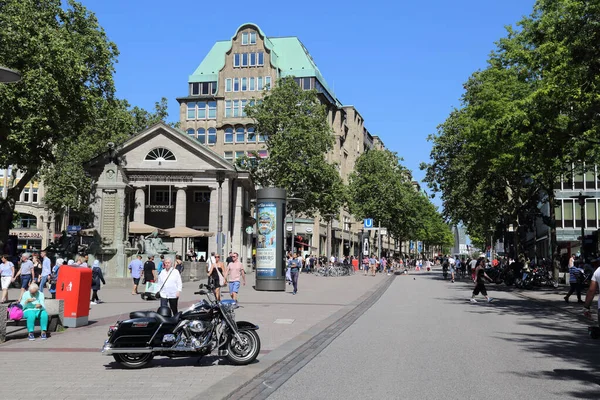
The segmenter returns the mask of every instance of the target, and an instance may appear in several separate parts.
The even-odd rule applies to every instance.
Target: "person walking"
[[[154,260],[154,256],[150,255],[147,260],[144,264],[144,268],[143,272],[144,276],[144,283],[152,283],[156,282],[157,278],[157,274],[155,265]]]
[[[91,286],[92,292],[91,305],[99,304],[103,302],[98,298],[98,292],[101,288],[101,284],[106,285],[105,278],[104,280],[102,269],[100,268],[100,264],[99,260],[94,260],[92,267],[92,288]]]
[[[290,272],[291,281],[293,285],[293,290],[292,294],[294,295],[297,293],[298,285],[298,279],[299,271],[301,267],[300,260],[299,262],[298,257],[296,254],[292,254],[292,258],[289,260],[288,265]]]
[[[30,283],[34,282],[35,276],[33,265],[32,261],[29,260],[29,253],[24,253],[21,258],[21,263],[19,271],[12,280],[15,281],[17,277],[21,276],[21,293],[19,298],[19,302],[20,301],[24,293],[29,287]]]
[[[34,281],[31,281],[37,283],[39,287],[41,278],[42,266],[42,264],[39,258],[38,254],[33,253],[32,257],[33,269],[35,277],[36,277]]]
[[[373,254],[369,260],[369,269],[373,277],[376,276],[377,262],[377,260]]]
[[[220,255],[210,256],[214,258],[214,262],[211,262],[211,266],[208,272],[208,282],[209,286],[214,286],[214,291],[217,301],[221,301],[221,286],[225,285],[227,282],[225,278],[225,271],[223,263],[220,259]]]
[[[172,261],[167,257],[164,262],[164,269],[158,277],[158,282],[160,297],[160,303],[161,307],[169,307],[174,315],[178,313],[178,302],[182,289],[182,283],[181,276],[178,270],[172,266]]]
[[[599,264],[600,262],[600,258],[593,261],[592,260],[592,264],[596,269],[592,276],[584,305],[584,315],[589,318],[591,318],[590,308],[599,287],[600,277],[600,268]],[[600,328],[600,299],[598,302],[598,325]]]
[[[28,291],[24,293],[20,301],[21,305],[23,308],[23,313],[24,317],[27,321],[28,339],[31,341],[35,340],[34,333],[36,319],[40,319],[41,337],[42,341],[47,339],[46,333],[48,324],[48,315],[45,306],[45,301],[44,294],[39,291],[39,286],[35,283],[31,283],[28,287]]]
[[[2,291],[2,295],[0,303],[8,302],[8,290],[10,286],[14,279],[15,271],[14,264],[8,260],[8,256],[3,254],[1,258],[0,269],[0,282]]]
[[[583,300],[581,299],[582,285],[582,281],[584,270],[579,266],[577,266],[573,263],[569,262],[570,267],[569,268],[569,277],[570,289],[564,299],[567,304],[569,302],[569,298],[575,291],[578,299],[578,304],[584,304]]]
[[[42,267],[40,283],[39,288],[40,286],[40,291],[43,293],[51,273],[51,261],[47,256],[47,255],[46,251],[42,251],[40,254],[42,258]]]
[[[239,260],[239,254],[234,252],[231,256],[233,261],[226,266],[225,275],[225,279],[229,284],[229,290],[231,298],[237,302],[238,300],[238,295],[240,284],[240,278],[242,279],[244,287],[246,285],[246,281],[245,272],[242,264]]]
[[[474,281],[475,285],[470,302],[473,303],[477,303],[477,300],[474,298],[481,293],[487,300],[489,304],[494,298],[489,297],[486,290],[485,285],[485,278],[490,282],[493,280],[485,273],[485,264],[483,263],[479,263],[475,271],[475,275],[476,277]]]
[[[144,266],[141,260],[143,255],[137,255],[136,259],[131,261],[128,267],[133,280],[133,284],[132,295],[137,295],[139,291],[137,291],[141,275],[143,271]]]

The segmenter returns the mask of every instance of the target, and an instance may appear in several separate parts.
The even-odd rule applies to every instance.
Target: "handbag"
[[[13,303],[7,308],[8,314],[8,319],[11,320],[18,321],[22,319],[24,314],[22,305],[19,303]]]
[[[167,277],[158,291],[156,292],[155,297],[155,298],[160,299],[161,297],[160,292],[164,287],[170,276],[173,271],[174,267],[173,269],[172,267]]]
[[[219,286],[221,287],[225,285],[225,279],[221,272],[219,268],[216,268],[219,278]]]

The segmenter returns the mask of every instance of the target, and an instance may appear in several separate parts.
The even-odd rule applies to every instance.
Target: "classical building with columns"
[[[243,262],[249,264],[251,256],[251,239],[245,231],[246,227],[254,225],[250,210],[251,199],[255,196],[254,187],[247,173],[238,171],[232,164],[181,131],[163,123],[159,123],[135,135],[116,149],[117,156],[106,154],[91,161],[88,169],[96,179],[95,200],[93,205],[94,227],[102,244],[101,258],[110,277],[127,277],[127,261],[136,251],[134,244],[137,238],[129,234],[129,223],[133,221],[164,229],[184,227],[212,233],[215,237],[206,237],[183,239],[166,237],[162,238],[165,245],[179,254],[186,250],[184,245],[195,250],[200,255],[205,255],[218,251],[216,237],[219,230],[219,218],[221,216],[223,252],[234,251],[239,253]]]

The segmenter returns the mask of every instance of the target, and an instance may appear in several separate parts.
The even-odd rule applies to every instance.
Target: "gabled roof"
[[[248,27],[255,28],[264,41],[265,45],[271,56],[271,62],[274,68],[278,69],[282,77],[288,76],[303,77],[315,77],[327,93],[340,108],[341,104],[337,99],[325,80],[308,51],[302,43],[297,37],[267,37],[257,24],[247,23],[240,26],[236,31],[235,35],[229,40],[216,42],[188,80],[189,83],[218,81],[218,73],[225,66],[226,55],[232,48],[233,39],[238,35],[239,31]]]

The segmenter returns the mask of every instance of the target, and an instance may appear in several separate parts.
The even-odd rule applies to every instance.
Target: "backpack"
[[[19,303],[11,303],[13,304],[9,305],[7,309],[8,313],[8,319],[16,321],[18,321],[22,319],[24,314],[23,313],[23,308],[21,304]]]

